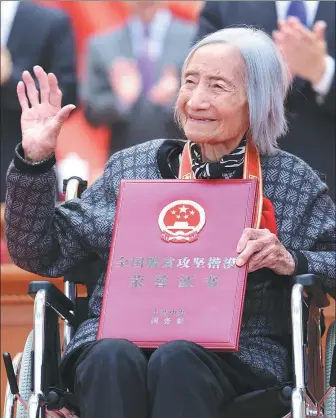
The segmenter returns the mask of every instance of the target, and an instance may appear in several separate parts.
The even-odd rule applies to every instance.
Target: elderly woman
[[[247,392],[284,383],[291,379],[289,329],[291,276],[300,273],[317,273],[326,289],[335,286],[335,207],[328,195],[326,186],[309,166],[298,158],[277,149],[277,138],[286,131],[286,123],[283,105],[287,88],[286,69],[271,40],[261,31],[244,28],[230,28],[209,35],[193,47],[185,62],[182,73],[182,82],[176,105],[177,115],[188,141],[156,140],[116,153],[108,161],[103,175],[83,195],[82,199],[67,202],[55,208],[54,201],[56,184],[54,152],[61,126],[75,106],[61,107],[61,94],[54,75],[45,73],[39,66],[34,69],[40,88],[40,101],[31,75],[26,71],[18,87],[18,96],[22,109],[22,143],[17,149],[8,173],[8,191],[6,205],[6,235],[11,258],[22,268],[48,277],[57,277],[95,255],[107,264],[119,188],[121,179],[170,179],[178,177],[180,157],[184,147],[190,147],[193,172],[196,178],[208,179],[217,178],[231,179],[242,177],[247,138],[252,138],[260,153],[264,188],[264,202],[274,206],[276,224],[268,221],[262,229],[245,229],[237,246],[237,266],[248,264],[249,274],[239,353],[215,353],[188,341],[171,341],[153,352],[140,349],[129,341],[108,339],[96,341],[105,275],[101,276],[91,298],[89,319],[80,326],[63,359],[62,371],[65,382],[75,393],[79,402],[81,418],[225,418],[225,409],[234,398]]]

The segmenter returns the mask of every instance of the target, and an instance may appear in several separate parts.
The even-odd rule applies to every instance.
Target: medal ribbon
[[[251,137],[248,137],[246,143],[246,149],[244,159],[243,179],[257,179],[258,185],[258,194],[256,210],[253,225],[253,227],[257,229],[262,228],[266,228],[277,235],[277,230],[273,205],[269,199],[263,197],[263,186],[262,173],[259,152]],[[184,147],[182,154],[179,172],[179,179],[196,179],[192,167],[192,159],[190,151],[190,145],[189,140]]]

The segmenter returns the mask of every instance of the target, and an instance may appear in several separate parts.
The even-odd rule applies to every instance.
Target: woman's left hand
[[[248,271],[253,272],[262,268],[268,268],[272,270],[277,274],[282,275],[292,275],[295,270],[295,263],[293,257],[279,240],[278,237],[267,229],[260,229],[246,228],[243,233],[241,238],[238,243],[237,248],[237,252],[239,255],[236,261],[236,265],[240,267],[248,263]]]

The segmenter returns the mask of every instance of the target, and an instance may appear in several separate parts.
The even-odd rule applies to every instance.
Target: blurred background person
[[[86,71],[86,78],[83,84],[82,95],[86,119],[94,126],[107,125],[111,130],[112,134],[110,146],[110,154],[136,144],[157,138],[177,138],[181,135],[174,121],[174,105],[180,85],[179,72],[196,30],[194,24],[188,23],[173,16],[164,1],[133,1],[128,3],[131,10],[131,15],[124,25],[107,33],[96,35],[89,40]]]
[[[287,99],[286,107],[289,124],[289,133],[279,141],[280,148],[296,155],[303,159],[316,170],[326,179],[331,197],[335,202],[335,46],[335,2],[327,1],[257,1],[206,1],[200,15],[197,39],[217,30],[229,26],[242,24],[255,26],[264,30],[272,36],[284,56],[293,80],[292,89]],[[303,185],[297,184],[298,189]]]
[[[16,91],[17,83],[21,80],[24,69],[32,72],[33,66],[38,65],[55,74],[59,82],[59,86],[63,93],[63,105],[77,102],[75,51],[72,27],[68,16],[62,11],[45,7],[32,2],[14,1],[1,1],[1,203],[5,198],[5,182],[6,172],[12,158],[12,150],[21,140],[21,128],[20,119],[21,113]]]

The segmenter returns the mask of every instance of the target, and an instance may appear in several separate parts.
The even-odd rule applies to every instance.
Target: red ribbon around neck
[[[276,224],[274,207],[271,201],[267,198],[263,196],[263,188],[262,173],[259,153],[251,137],[248,137],[246,144],[246,149],[244,159],[244,169],[243,178],[246,179],[257,178],[259,188],[257,203],[255,220],[254,221],[254,228],[268,229],[273,233],[277,235],[278,232]],[[196,179],[192,168],[192,161],[190,151],[190,144],[188,141],[183,150],[179,172],[179,179]]]

